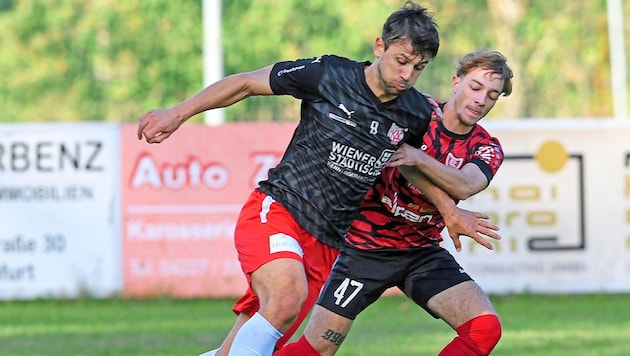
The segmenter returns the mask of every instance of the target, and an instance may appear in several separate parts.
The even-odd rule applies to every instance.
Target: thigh
[[[233,309],[236,314],[242,313],[250,315],[264,307],[279,308],[301,305],[295,321],[285,332],[278,342],[279,347],[288,340],[307,316],[318,297],[320,291],[328,276],[339,251],[322,243],[300,226],[297,221],[284,207],[269,196],[259,191],[254,191],[244,206],[237,222],[235,233],[235,242],[239,260],[250,286],[244,296],[238,300]],[[267,302],[278,302],[272,305]]]
[[[277,346],[281,346],[289,340],[308,315],[316,301],[325,282],[328,277],[334,262],[340,251],[320,242],[311,236],[306,236],[301,239],[304,251],[304,266],[306,275],[308,290],[308,294],[301,308],[295,321],[278,341]]]
[[[453,328],[455,329],[469,320],[481,315],[488,314],[497,314],[487,296],[477,283],[471,280],[458,284],[443,291],[432,297],[428,302],[428,306],[431,311],[442,319]]]
[[[412,252],[413,260],[409,265],[404,283],[401,288],[406,295],[416,303],[436,318],[441,317],[427,305],[429,300],[440,293],[454,286],[467,281],[472,281],[472,279],[461,267],[447,250],[438,246],[432,246],[416,250]]]
[[[245,295],[237,301],[233,309],[236,314],[244,313],[250,316],[269,300],[279,296],[284,296],[289,292],[298,299],[306,299],[307,289],[306,272],[303,264],[304,260],[303,237],[307,237],[310,244],[311,239],[282,205],[276,202],[270,197],[259,191],[254,191],[247,200],[240,214],[236,225],[234,238],[239,260],[248,282],[249,287]]]
[[[300,239],[304,231],[289,212],[272,198],[259,191],[254,191],[250,196],[242,209],[236,224],[234,235],[235,245],[242,268],[249,281],[252,273],[265,264],[276,259],[285,258],[294,259],[302,263],[304,253]]]
[[[380,297],[387,288],[400,284],[404,275],[404,264],[400,260],[386,253],[373,251],[365,251],[352,248],[343,248],[319,297],[317,304],[348,319],[354,320],[359,313]]]

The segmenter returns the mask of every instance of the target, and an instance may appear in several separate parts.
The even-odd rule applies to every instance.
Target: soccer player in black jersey
[[[503,54],[481,48],[462,57],[452,81],[453,93],[443,107],[443,122],[432,122],[420,148],[404,145],[394,155],[361,205],[361,212],[346,235],[347,246],[343,247],[317,302],[303,336],[297,342],[286,345],[274,354],[278,356],[333,355],[341,345],[357,315],[380,297],[387,288],[396,287],[433,316],[442,319],[459,334],[438,355],[488,355],[501,338],[501,324],[491,303],[485,293],[459,265],[448,251],[440,246],[442,239],[441,232],[446,224],[457,251],[461,249],[460,236],[452,231],[452,213],[458,213],[457,202],[485,189],[504,160],[500,142],[477,124],[494,106],[500,95],[510,96],[512,88],[512,73]],[[500,238],[492,229],[477,228],[478,234],[468,235],[491,250],[492,246],[483,236]]]
[[[189,118],[206,110],[228,106],[248,97],[258,95],[291,95],[301,100],[301,117],[287,150],[278,165],[269,171],[267,179],[260,182],[243,207],[235,228],[235,243],[239,259],[249,284],[247,294],[239,299],[232,310],[239,316],[218,353],[268,355],[291,336],[314,304],[364,197],[396,150],[405,142],[418,145],[427,129],[433,109],[431,103],[413,86],[424,69],[437,54],[439,43],[437,28],[432,15],[427,9],[409,1],[389,16],[373,48],[374,62],[359,62],[332,55],[277,63],[251,72],[234,74],[215,83],[169,109],[151,110],[139,119],[137,137],[151,143],[161,143]]]

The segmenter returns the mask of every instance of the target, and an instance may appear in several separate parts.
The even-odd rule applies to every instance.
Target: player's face
[[[392,44],[385,50],[383,40],[378,38],[375,48],[375,54],[378,62],[377,66],[379,82],[384,95],[392,99],[401,93],[401,92],[414,86],[419,77],[430,61],[421,56],[413,53],[413,48],[408,41],[399,41]]]
[[[459,122],[464,125],[471,126],[475,124],[489,112],[494,106],[500,95],[504,82],[498,74],[494,73],[490,70],[478,68],[461,77],[453,76],[453,88],[454,92],[451,100],[455,103],[455,108]]]

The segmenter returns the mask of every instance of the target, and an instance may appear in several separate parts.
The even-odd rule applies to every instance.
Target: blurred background
[[[172,106],[225,75],[252,70],[280,61],[332,53],[362,61],[373,59],[372,46],[387,16],[404,3],[399,0],[0,0],[0,323],[0,355],[162,355],[197,354],[219,344],[233,321],[231,302],[247,288],[233,245],[234,224],[242,203],[271,166],[279,160],[299,118],[299,102],[289,97],[253,97],[230,107],[194,117],[162,145],[149,145],[136,139],[136,120],[149,109]],[[505,53],[514,72],[513,95],[501,99],[482,125],[502,142],[506,159],[488,189],[462,203],[463,207],[488,213],[501,228],[502,239],[489,252],[464,238],[462,253],[455,253],[447,236],[444,244],[489,294],[503,316],[505,332],[496,355],[628,355],[630,272],[630,129],[627,58],[630,40],[630,0],[551,1],[547,0],[416,0],[433,11],[442,38],[438,55],[418,79],[417,88],[443,100],[449,96],[456,59],[475,48],[486,47]],[[372,308],[356,325],[339,355],[394,354],[433,354],[454,336],[452,330],[401,299],[381,298],[391,309]]]
[[[140,114],[151,108],[170,106],[200,90],[204,84],[204,58],[216,58],[207,65],[216,76],[251,70],[282,60],[332,53],[360,60],[372,60],[371,48],[387,15],[403,3],[399,0],[254,0],[115,1],[111,0],[0,0],[0,122],[100,121],[135,122]],[[420,78],[417,87],[439,98],[447,98],[455,62],[458,57],[478,47],[488,47],[505,53],[515,74],[513,93],[507,105],[498,105],[489,116],[494,119],[601,118],[622,115],[627,111],[628,94],[615,98],[613,93],[624,94],[627,83],[626,51],[629,42],[627,19],[630,15],[630,1],[618,0],[568,1],[521,0],[425,0],[418,2],[433,11],[442,37],[439,54]],[[226,109],[226,122],[296,120],[298,103],[290,99],[255,98]]]
[[[363,61],[373,59],[372,47],[387,16],[403,4],[402,0],[148,0],[39,0],[0,0],[0,299],[30,299],[42,297],[113,296],[237,297],[246,286],[233,245],[233,228],[242,203],[282,155],[299,118],[299,102],[290,97],[254,97],[208,115],[198,115],[162,145],[149,145],[136,139],[137,119],[147,110],[175,105],[225,75],[252,70],[283,60],[335,54]],[[483,125],[502,142],[506,158],[490,187],[461,206],[488,213],[501,228],[502,239],[490,253],[467,241],[457,259],[490,293],[569,293],[630,292],[630,120],[628,116],[628,37],[629,0],[559,1],[533,0],[418,0],[433,12],[442,38],[438,56],[421,75],[416,88],[442,100],[448,97],[457,58],[477,48],[486,47],[505,53],[514,72],[513,95],[501,98]]]

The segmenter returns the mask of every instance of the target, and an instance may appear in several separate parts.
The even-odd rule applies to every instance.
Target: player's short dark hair
[[[420,55],[425,59],[430,60],[434,59],[437,54],[439,46],[439,37],[436,23],[431,12],[427,9],[411,1],[407,1],[401,8],[390,15],[383,26],[381,37],[384,43],[386,50],[390,45],[399,41],[409,41],[411,44],[416,55]]]

